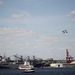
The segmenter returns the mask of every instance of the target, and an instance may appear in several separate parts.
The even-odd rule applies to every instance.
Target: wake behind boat
[[[28,72],[26,73],[34,72],[34,66],[33,65],[29,65],[31,64],[27,61],[25,61],[24,64],[19,65],[18,69],[19,68],[21,70],[23,70],[23,72]]]

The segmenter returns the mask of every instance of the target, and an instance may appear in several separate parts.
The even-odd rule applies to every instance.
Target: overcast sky
[[[13,55],[17,54],[25,56],[32,56],[34,55],[40,58],[47,59],[47,58],[60,59],[65,59],[66,55],[66,49],[68,49],[71,55],[75,58],[75,0],[0,0],[0,55],[4,55],[4,53],[8,56],[12,57]],[[62,31],[67,29],[68,33],[63,34]]]

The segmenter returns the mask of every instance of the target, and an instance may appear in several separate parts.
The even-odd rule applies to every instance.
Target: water
[[[44,69],[40,68],[42,69],[36,69],[35,72],[31,73],[23,73],[22,71],[15,69],[0,69],[0,75],[75,75],[75,68],[42,68]]]

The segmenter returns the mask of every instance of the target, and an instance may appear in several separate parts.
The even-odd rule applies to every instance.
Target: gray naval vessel
[[[10,58],[6,59],[5,57],[0,56],[0,69],[1,69],[11,68],[18,69],[19,65],[22,64],[23,64],[23,60],[10,60]]]

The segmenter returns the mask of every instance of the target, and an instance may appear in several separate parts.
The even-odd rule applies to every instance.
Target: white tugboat
[[[34,72],[34,66],[33,65],[29,65],[31,64],[27,61],[25,61],[24,64],[19,65],[18,69],[19,68],[21,70],[23,70],[23,72],[29,72],[27,73]]]

